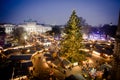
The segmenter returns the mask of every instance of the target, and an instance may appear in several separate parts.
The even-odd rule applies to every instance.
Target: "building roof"
[[[18,55],[11,55],[9,58],[9,59],[14,60],[30,60],[32,55],[33,54],[22,54]]]
[[[33,66],[32,61],[30,60],[26,60],[22,62],[21,61],[21,65],[24,67],[28,67]]]

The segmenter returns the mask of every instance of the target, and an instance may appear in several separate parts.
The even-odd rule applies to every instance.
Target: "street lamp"
[[[90,49],[91,57],[95,46],[95,41],[93,39],[91,46],[90,44]]]
[[[93,50],[93,44],[91,44],[90,47],[90,52],[92,56]]]
[[[24,36],[24,44],[25,44],[27,37],[28,36]],[[24,46],[25,48],[25,45]]]

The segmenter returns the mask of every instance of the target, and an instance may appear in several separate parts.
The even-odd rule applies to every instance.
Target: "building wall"
[[[52,27],[48,26],[43,26],[39,24],[38,24],[35,22],[26,22],[25,24],[19,25],[18,26],[18,27],[22,27],[29,33],[34,32],[43,33],[47,31],[52,30]]]
[[[11,34],[11,33],[15,27],[17,25],[11,24],[4,24],[0,26],[4,28],[5,28],[5,33],[7,34]]]
[[[39,24],[36,23],[38,22],[26,22],[23,24],[16,25],[12,24],[4,24],[0,25],[0,26],[5,28],[5,33],[7,34],[11,34],[11,32],[15,29],[13,28],[22,27],[29,33],[34,32],[43,33],[47,31],[52,30],[52,27],[48,26],[44,26]]]

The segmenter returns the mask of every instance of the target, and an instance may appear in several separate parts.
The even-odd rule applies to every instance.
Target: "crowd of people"
[[[83,66],[80,67],[82,68],[81,71],[83,75],[87,80],[91,79],[96,80],[111,80],[111,72],[112,66],[106,62],[103,62],[101,63],[97,61],[97,65],[90,64],[89,62],[84,63]]]

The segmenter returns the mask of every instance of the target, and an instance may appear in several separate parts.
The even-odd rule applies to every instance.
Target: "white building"
[[[25,21],[25,23],[17,25],[11,24],[1,24],[0,27],[4,27],[5,29],[6,34],[11,34],[11,32],[15,29],[13,28],[22,27],[29,33],[33,32],[36,33],[45,33],[47,31],[52,30],[52,27],[48,26],[44,26],[39,24],[38,25],[36,21],[27,20],[29,21]]]
[[[11,24],[4,24],[0,25],[0,26],[5,28],[6,35],[7,34],[11,34],[11,33],[15,27],[17,25]]]
[[[38,25],[36,21],[27,21],[23,24],[18,25],[18,27],[22,27],[29,33],[33,32],[37,33],[35,32],[39,33],[43,33],[47,31],[52,30],[52,27],[48,26],[44,26],[39,24]]]

